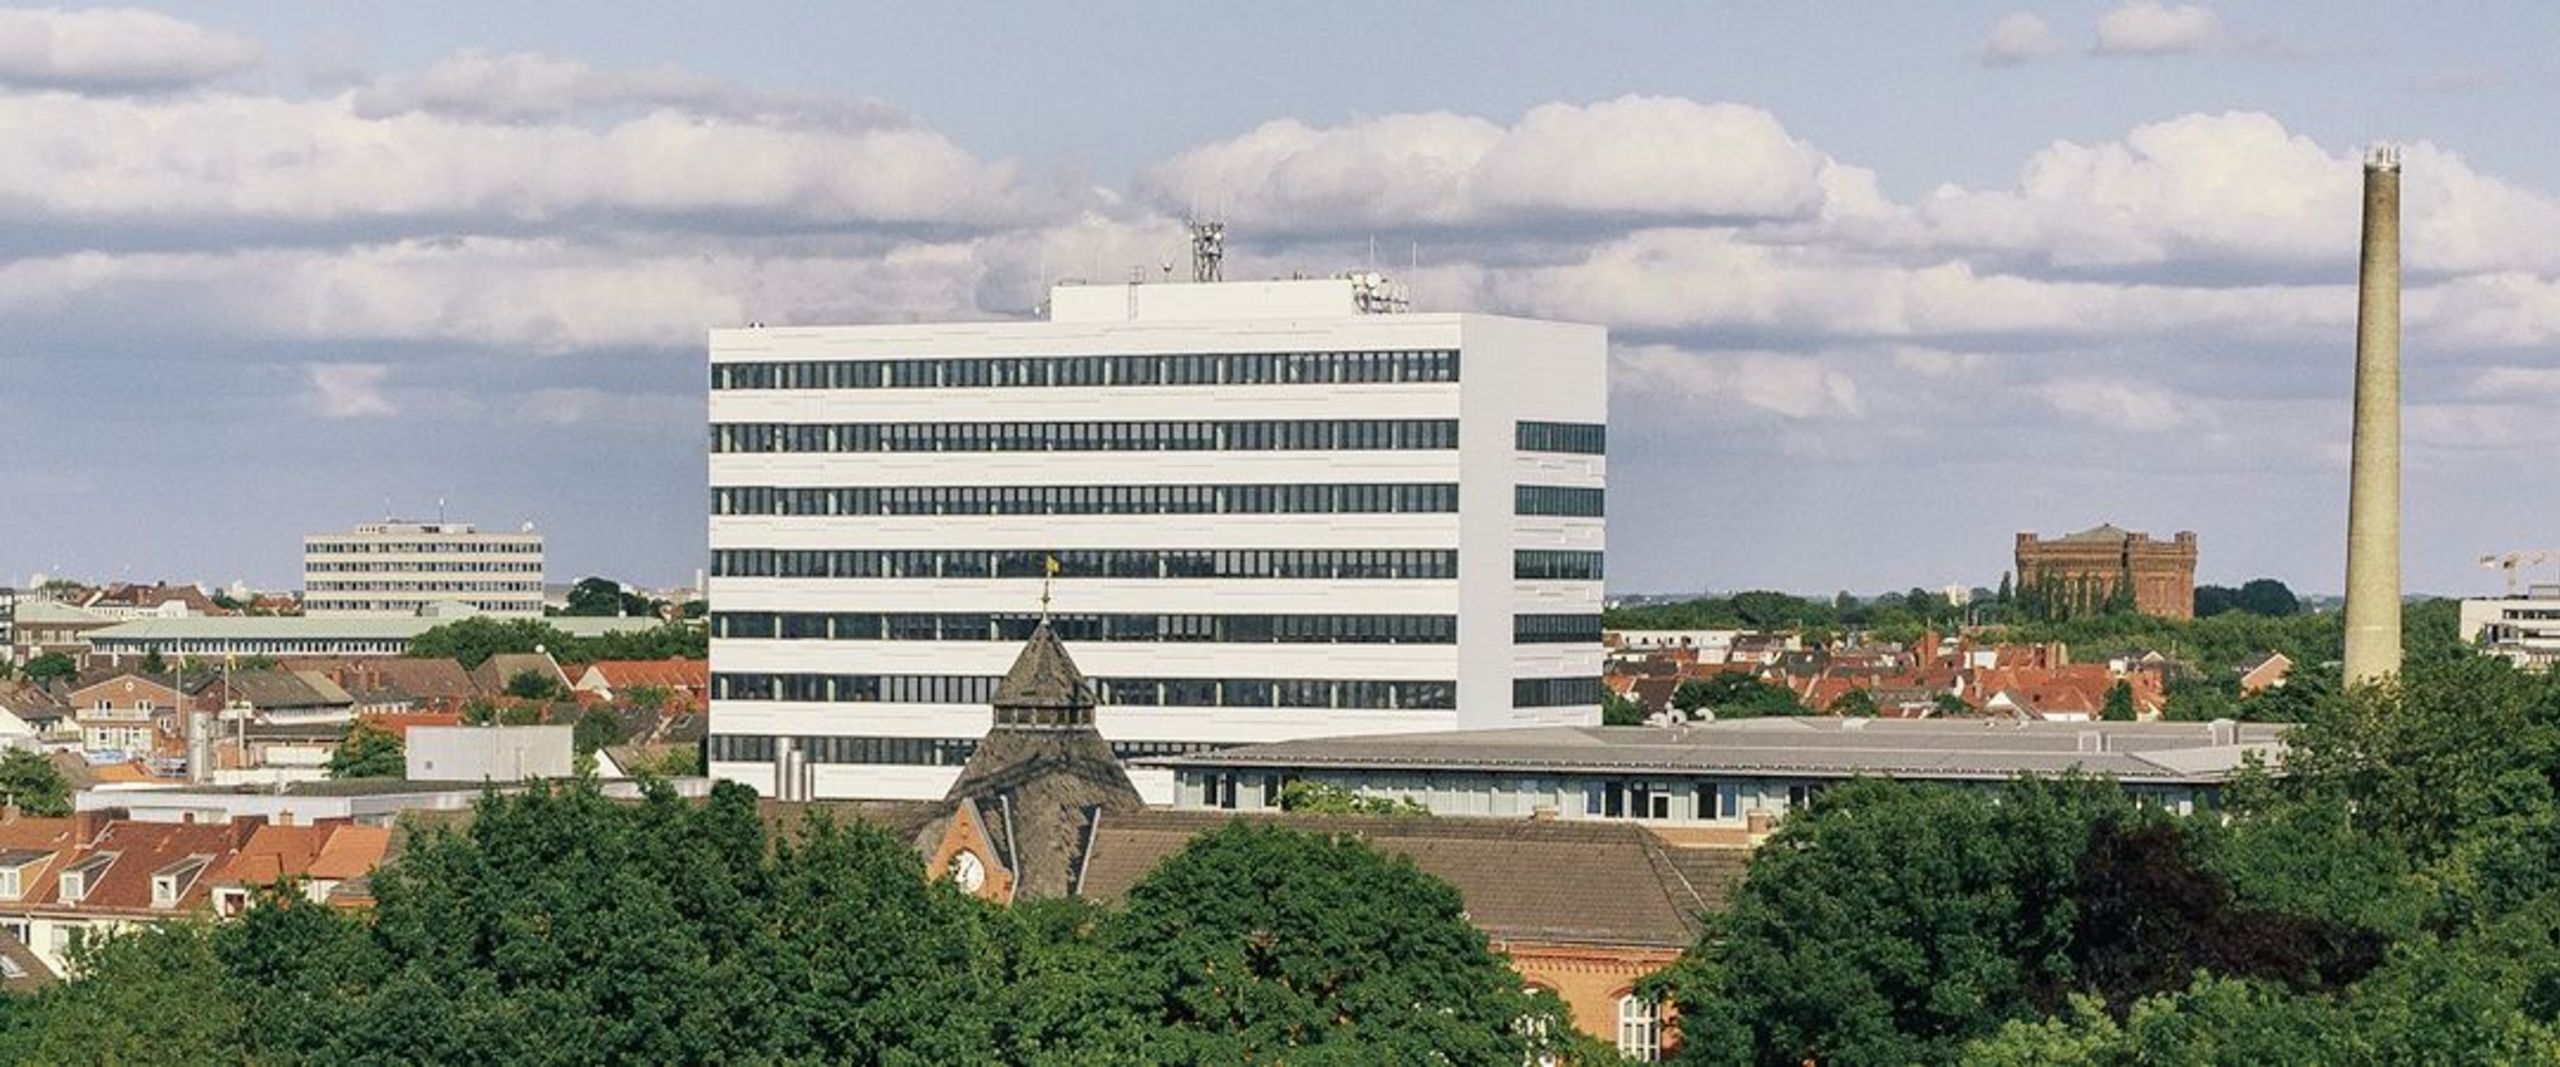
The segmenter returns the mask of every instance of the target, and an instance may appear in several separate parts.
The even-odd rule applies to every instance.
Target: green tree
[[[508,678],[504,687],[504,693],[508,696],[527,701],[553,701],[567,699],[569,693],[553,672],[529,668],[517,672]]]
[[[574,750],[581,755],[589,755],[600,749],[621,743],[626,739],[627,731],[622,720],[609,709],[600,706],[588,708],[580,714],[573,727]]]
[[[0,800],[13,805],[27,814],[38,816],[64,816],[72,813],[72,791],[68,782],[51,761],[38,752],[24,749],[11,749],[0,757]]]
[[[1944,717],[1962,717],[1972,715],[1975,709],[1959,695],[1952,693],[1940,693],[1933,699],[1932,704],[1935,714]]]
[[[2131,722],[2138,718],[2134,695],[2129,681],[2120,678],[2106,691],[2100,717],[2103,721]]]
[[[169,669],[165,660],[157,647],[148,649],[140,663],[140,671],[145,675],[162,674],[167,673]]]
[[[478,667],[493,655],[533,653],[538,647],[562,658],[579,659],[568,651],[577,643],[568,633],[538,619],[503,620],[489,617],[471,617],[428,629],[413,639],[406,654],[411,657],[453,659],[468,669]]]
[[[1514,971],[1489,949],[1484,935],[1467,922],[1458,893],[1400,858],[1387,858],[1358,841],[1238,822],[1197,838],[1130,889],[1126,909],[1111,925],[1110,942],[1143,966],[1138,976],[1148,1019],[1169,1031],[1169,1060],[1197,1063],[1265,1062],[1518,1064],[1533,1052],[1517,1023],[1535,1007]]]
[[[1790,690],[1743,672],[1725,672],[1702,678],[1683,681],[1674,691],[1671,701],[1674,708],[1694,718],[1703,710],[1719,718],[1745,718],[1810,715]]]
[[[1358,815],[1428,815],[1428,808],[1408,798],[1370,795],[1323,782],[1296,780],[1283,785],[1280,796],[1282,810],[1315,814]]]
[[[79,670],[77,662],[70,656],[60,653],[48,653],[33,657],[27,661],[21,669],[23,676],[29,680],[39,683],[55,679],[69,680],[77,677]]]
[[[1851,689],[1835,699],[1827,710],[1831,715],[1844,716],[1871,717],[1878,711],[1872,695],[1867,689]]]
[[[133,934],[91,938],[73,951],[72,969],[81,979],[45,988],[31,1000],[9,1006],[9,1026],[0,1029],[0,1061],[28,1064],[104,1064],[237,1063],[248,1061],[246,1029],[215,951],[216,929],[201,921],[175,920]]]
[[[2288,617],[2300,613],[2301,605],[2297,596],[2281,581],[2270,578],[2260,578],[2245,582],[2235,594],[2234,605],[2238,610],[2257,616],[2272,618]]]
[[[660,603],[633,592],[621,583],[608,579],[590,576],[577,582],[568,593],[566,606],[560,615],[583,617],[621,617],[653,618],[658,616]]]
[[[1603,724],[1613,726],[1631,726],[1642,725],[1648,716],[1642,705],[1630,697],[1611,690],[1605,690],[1602,698]]]
[[[329,777],[339,779],[372,778],[399,778],[405,774],[405,746],[400,736],[385,728],[367,721],[359,720],[350,726],[328,762],[326,770]]]

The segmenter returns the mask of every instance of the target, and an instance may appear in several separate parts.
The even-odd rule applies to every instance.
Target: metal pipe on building
[[[2402,664],[2400,527],[2400,155],[2387,146],[2371,152],[2364,164],[2362,230],[2346,579],[2344,674],[2348,685],[2370,684],[2397,674]]]

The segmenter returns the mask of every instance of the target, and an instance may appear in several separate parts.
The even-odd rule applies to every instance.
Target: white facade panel
[[[1007,669],[1021,644],[1008,636],[1041,608],[1042,578],[987,576],[982,549],[1019,571],[1021,552],[1191,567],[1186,576],[1066,573],[1046,583],[1061,634],[1084,671],[1112,693],[1158,693],[1156,701],[1105,700],[1096,724],[1128,756],[1311,736],[1598,720],[1601,517],[1518,514],[1517,486],[1601,490],[1605,480],[1606,337],[1598,328],[1467,315],[1357,313],[1348,281],[1060,288],[1052,321],[721,330],[711,334],[714,510],[712,773],[772,790],[776,752],[797,751],[815,796],[940,797],[991,717],[982,701],[961,701]],[[1588,449],[1523,448],[1522,421],[1586,428]],[[1126,490],[1247,491],[1242,503],[1205,510]],[[1541,550],[1590,575],[1519,577],[1515,553]],[[1052,494],[1008,514],[960,491]],[[1514,641],[1539,616],[1588,642]],[[1128,554],[1299,552],[1280,562]],[[1257,448],[1305,432],[1342,448]],[[1383,446],[1387,422],[1400,442],[1450,440],[1456,447]],[[1152,774],[1150,797],[1169,800],[1170,776]],[[1380,505],[1370,486],[1419,493]],[[1391,566],[1343,553],[1407,553]],[[1219,450],[1199,446],[1199,424],[1213,423]],[[1108,449],[1087,431],[1114,423]]]

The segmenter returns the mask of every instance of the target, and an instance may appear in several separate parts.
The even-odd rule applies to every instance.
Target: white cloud
[[[2131,56],[2153,56],[2197,52],[2222,45],[2224,38],[2218,17],[2211,11],[2198,5],[2167,6],[2155,0],[2131,0],[2100,17],[2095,50],[2100,55]]]
[[[808,94],[749,90],[670,65],[638,69],[605,69],[576,60],[529,53],[495,55],[479,50],[465,50],[443,58],[417,74],[388,78],[355,94],[354,109],[361,118],[381,118],[417,112],[467,119],[515,123],[552,122],[587,113],[667,108],[700,115],[857,129],[912,126],[913,117],[875,101]]]
[[[318,416],[329,419],[393,416],[399,411],[382,389],[392,369],[388,365],[376,363],[309,364],[305,367],[307,388],[306,403]]]
[[[2496,399],[2506,399],[2520,396],[2539,396],[2560,395],[2560,368],[2499,366],[2487,369],[2475,376],[2467,391],[2473,396]]]
[[[1980,59],[1986,66],[2016,66],[2063,52],[2063,45],[2043,18],[2031,12],[2017,12],[2004,17],[1994,28],[1980,49]]]
[[[2157,386],[2102,378],[2076,377],[2055,380],[2030,388],[2029,392],[2063,414],[2094,420],[2110,429],[2138,432],[2155,432],[2180,426],[2188,420],[2180,398]]]
[[[1614,392],[1655,400],[1668,396],[1691,402],[1731,402],[1798,420],[1826,417],[1857,417],[1867,412],[1856,381],[1847,374],[1830,367],[1817,357],[1777,352],[1697,352],[1666,346],[1633,346],[1615,352],[1611,385]]]
[[[651,217],[666,221],[755,218],[770,223],[833,226],[1013,224],[1054,210],[1052,194],[1023,187],[1012,164],[980,162],[936,131],[913,127],[848,130],[763,124],[654,111],[595,129],[577,125],[503,125],[416,113],[368,119],[345,97],[311,102],[232,94],[141,100],[0,94],[0,129],[10,130],[11,151],[0,155],[0,216],[39,222],[179,228],[224,225],[413,223],[425,232],[494,225],[556,224],[584,216]]]
[[[1296,233],[1415,227],[1488,227],[1560,218],[1623,219],[1789,219],[1809,217],[1825,206],[1828,157],[1792,137],[1774,117],[1759,108],[1660,97],[1631,96],[1589,105],[1549,104],[1533,109],[1511,127],[1448,113],[1389,115],[1321,129],[1290,120],[1270,122],[1241,137],[1194,148],[1151,170],[1142,183],[1168,211],[1199,207],[1255,229]]]
[[[205,83],[255,67],[263,58],[257,42],[157,13],[133,9],[101,8],[72,11],[47,9],[0,9],[0,84],[94,92],[158,92]]]

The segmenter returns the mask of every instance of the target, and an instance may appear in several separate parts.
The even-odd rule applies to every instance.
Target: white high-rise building
[[[1098,727],[1124,758],[1312,736],[1598,721],[1607,338],[1599,327],[1480,315],[1396,313],[1369,279],[1056,287],[1046,321],[724,329],[711,332],[712,774],[774,791],[778,766],[802,768],[792,790],[820,797],[940,797],[989,727],[991,690],[1045,609],[1099,692]],[[1151,798],[1170,799],[1170,773],[1136,775]]]
[[[520,533],[482,533],[469,523],[394,520],[357,526],[349,532],[310,535],[304,539],[304,613],[311,616],[413,616],[434,611],[515,616],[541,616],[543,599],[543,537],[528,526]]]

